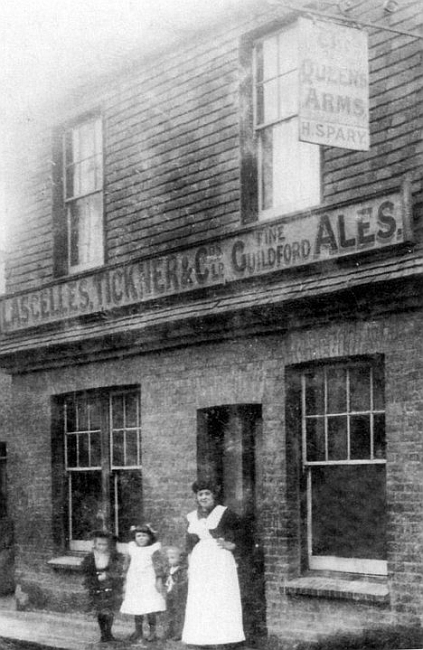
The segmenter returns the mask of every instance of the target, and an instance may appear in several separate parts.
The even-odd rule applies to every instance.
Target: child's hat
[[[153,542],[156,541],[157,533],[157,531],[153,529],[153,527],[148,523],[144,523],[142,524],[137,524],[130,527],[130,531],[135,537],[135,534],[139,532],[148,534]]]

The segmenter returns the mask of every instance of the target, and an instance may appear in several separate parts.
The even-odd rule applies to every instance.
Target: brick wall
[[[419,336],[419,313],[376,320],[333,324],[315,329],[293,331],[289,335],[258,337],[219,344],[215,343],[181,350],[35,373],[14,378],[14,404],[16,412],[10,458],[14,486],[12,498],[16,518],[19,549],[18,578],[23,587],[33,595],[33,606],[63,607],[64,602],[75,605],[80,588],[77,575],[65,581],[63,574],[54,572],[46,563],[55,552],[51,529],[52,506],[50,452],[50,396],[74,390],[131,383],[141,384],[144,473],[145,514],[159,528],[163,542],[183,543],[185,524],[184,515],[194,506],[190,486],[196,471],[196,409],[238,403],[261,403],[263,408],[263,429],[257,497],[259,502],[259,524],[265,551],[266,590],[269,633],[288,640],[315,638],[341,630],[355,631],[393,621],[407,622],[419,620],[423,604],[422,567],[422,516],[421,438],[422,412],[419,396],[422,392],[423,374],[420,369],[423,340]],[[300,575],[298,519],[299,509],[289,492],[290,471],[285,448],[285,367],[309,360],[337,358],[376,353],[385,354],[388,455],[387,480],[389,523],[388,541],[390,602],[385,605],[285,594],[287,580]]]

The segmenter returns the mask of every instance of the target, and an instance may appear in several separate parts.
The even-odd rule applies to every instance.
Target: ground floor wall
[[[337,322],[280,333],[254,336],[141,355],[134,353],[104,361],[80,364],[13,376],[13,429],[9,449],[12,511],[14,516],[17,546],[16,578],[22,606],[58,609],[80,608],[84,605],[80,574],[53,568],[48,562],[67,550],[59,545],[55,534],[54,455],[52,448],[52,397],[72,392],[114,386],[139,385],[141,395],[143,516],[159,529],[162,542],[184,545],[185,515],[194,505],[190,487],[197,474],[198,411],[225,405],[256,404],[261,406],[262,426],[257,432],[255,489],[257,504],[257,527],[264,558],[267,634],[293,642],[394,623],[419,624],[423,607],[423,435],[423,338],[421,325],[423,314],[415,312],[377,318]],[[384,359],[387,453],[386,462],[387,544],[388,577],[377,579],[388,586],[386,598],[315,589],[306,593],[289,587],[309,575],[304,566],[302,546],[301,495],[297,485],[301,462],[287,430],[286,404],[291,370],[309,363],[376,356]]]

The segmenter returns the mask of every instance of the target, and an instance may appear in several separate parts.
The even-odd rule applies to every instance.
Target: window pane
[[[102,183],[102,159],[100,155],[88,158],[76,164],[68,169],[68,192],[67,197],[69,198],[73,196],[78,197],[95,191],[101,189]]]
[[[279,74],[283,74],[298,67],[298,34],[296,29],[291,29],[280,33],[279,38]]]
[[[374,416],[374,458],[378,459],[382,459],[386,458],[386,449],[385,426],[385,414],[378,414]]]
[[[88,433],[83,433],[78,435],[79,450],[78,467],[90,467],[89,456],[89,450],[90,442]]]
[[[349,373],[350,391],[350,411],[365,411],[370,409],[370,367],[355,367],[350,369]]]
[[[264,96],[263,85],[258,85],[256,92],[256,124],[261,125],[264,121]]]
[[[324,420],[323,418],[307,418],[306,423],[307,457],[307,461],[311,462],[316,461],[321,461],[325,460],[325,443]]]
[[[130,466],[135,466],[139,464],[138,459],[138,431],[126,431],[126,461],[125,465]]]
[[[262,198],[261,196],[262,209],[267,209],[272,207],[273,203],[273,128],[269,127],[261,132],[261,182],[262,186],[261,188]]]
[[[95,141],[94,137],[95,129],[94,131],[95,121],[91,121],[85,123],[78,127],[80,136],[80,142],[79,159],[83,160],[94,155],[95,151]]]
[[[139,425],[138,418],[138,394],[134,393],[129,393],[125,395],[125,427],[136,427]]]
[[[347,434],[347,416],[335,416],[333,417],[328,417],[328,460],[346,460],[348,457]]]
[[[70,468],[77,468],[77,436],[74,434],[68,434],[66,437],[67,467]]]
[[[386,525],[385,508],[385,465],[345,465],[340,466],[311,467],[312,487],[312,547],[313,555],[322,555],[368,559],[386,559],[385,536]]]
[[[323,370],[318,369],[307,372],[305,380],[306,382],[305,394],[306,404],[306,415],[315,414],[324,414],[325,411],[324,406],[324,375]]]
[[[89,472],[75,472],[71,473],[70,489],[71,510],[70,514],[71,522],[71,539],[76,540],[89,540],[91,531],[103,525],[102,515],[101,486],[101,471],[91,471]]]
[[[88,407],[87,400],[82,397],[77,399],[77,431],[88,431]]]
[[[280,78],[279,83],[279,116],[282,120],[298,113],[298,85],[296,73],[290,73]]]
[[[298,118],[291,119],[277,124],[273,128],[274,137],[273,142],[274,149],[273,158],[273,183],[274,187],[273,208],[280,208],[281,212],[293,211],[316,205],[320,202],[320,160],[319,147],[298,141]]]
[[[119,540],[123,542],[131,541],[129,533],[130,526],[142,520],[143,509],[142,504],[142,476],[140,470],[126,470],[120,471],[113,477],[112,490],[113,502],[115,505],[115,520],[117,523],[117,532],[119,536]],[[117,495],[115,486],[117,483]]]
[[[112,402],[112,429],[118,429],[124,427],[124,397],[122,393],[118,395],[113,395]]]
[[[90,437],[90,450],[91,454],[90,459],[90,467],[96,467],[101,466],[101,436],[100,432],[91,432]]]
[[[101,119],[87,122],[69,131],[65,136],[66,186],[66,198],[77,197],[94,191],[102,188],[103,179],[102,176],[102,130]]]
[[[113,436],[112,445],[112,464],[115,466],[124,466],[124,431],[113,431],[112,436]]]
[[[81,158],[80,135],[80,130],[79,128],[75,128],[71,130],[72,145],[73,155],[73,162],[79,161]]]
[[[76,175],[79,171],[79,167],[76,167],[73,165],[67,167],[66,172],[66,191],[65,189],[66,198],[70,198],[75,195],[78,191],[79,183],[79,179]]]
[[[385,408],[384,379],[384,368],[380,365],[378,365],[373,368],[373,408],[376,410],[382,410]]]
[[[265,80],[277,77],[277,67],[278,53],[277,36],[274,36],[265,40],[263,43],[263,79]]]
[[[96,190],[96,181],[95,158],[89,158],[84,160],[78,164],[79,168],[80,185],[78,189],[77,195],[87,194]]]
[[[73,141],[74,135],[72,130],[65,132],[64,140],[65,158],[65,164],[67,168],[70,165],[74,162],[74,145]]]
[[[65,422],[65,431],[76,431],[76,418],[75,403],[74,399],[70,399],[66,402],[65,413],[66,411]]]
[[[274,140],[273,141],[274,150],[273,155],[273,183],[274,191],[272,207],[276,208],[280,206],[282,210],[288,211],[292,211],[298,207],[300,176],[298,153],[298,145],[297,120],[289,120],[291,121],[279,123],[273,127]],[[300,182],[304,182],[303,178]]]
[[[360,459],[369,459],[371,455],[370,418],[370,415],[357,415],[351,417],[350,424],[350,457],[355,460]]]
[[[72,266],[81,265],[88,265],[101,264],[103,257],[103,228],[102,205],[102,194],[99,193],[74,201],[69,209],[70,231],[70,257]]]
[[[90,400],[88,405],[89,409],[89,428],[91,431],[95,430],[99,430],[101,426],[101,403],[99,398]]]
[[[346,389],[346,370],[343,368],[330,368],[327,373],[327,407],[328,413],[339,413],[346,412],[347,408]]]
[[[268,123],[274,121],[279,117],[278,112],[278,85],[277,80],[267,81],[263,86],[264,102],[264,123]]]
[[[263,80],[263,46],[261,42],[256,45],[255,53],[256,75],[256,81],[259,85]]]

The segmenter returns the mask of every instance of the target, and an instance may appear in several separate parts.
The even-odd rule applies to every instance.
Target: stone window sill
[[[63,571],[80,572],[82,568],[82,563],[84,558],[84,554],[80,555],[76,554],[74,555],[66,555],[51,559],[46,563],[51,567],[56,570]]]
[[[342,576],[336,576],[308,575],[300,578],[288,581],[285,586],[285,593],[291,595],[306,596],[350,600],[378,604],[385,604],[389,602],[389,592],[386,580],[379,580],[366,577],[354,578]]]

